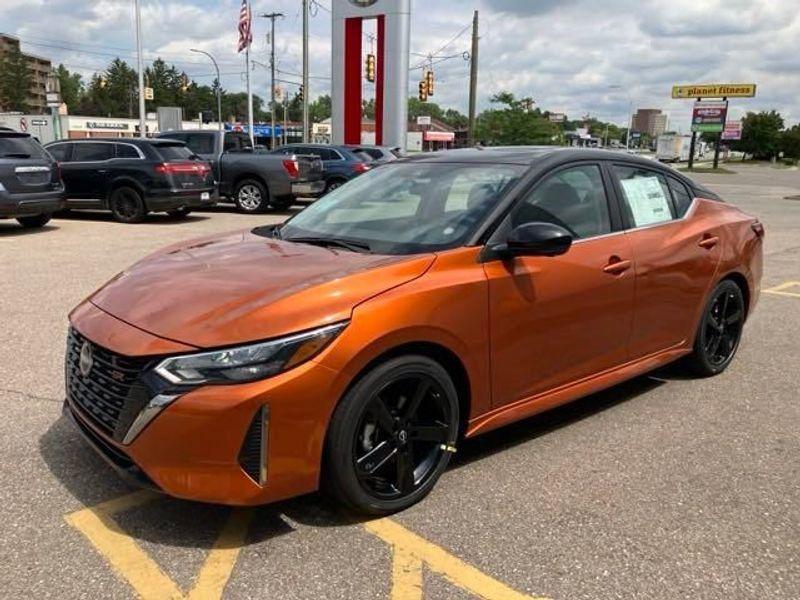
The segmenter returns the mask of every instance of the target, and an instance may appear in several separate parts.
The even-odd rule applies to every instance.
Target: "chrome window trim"
[[[52,169],[48,166],[19,166],[14,169],[15,173],[23,173],[46,172],[50,172]]]
[[[48,145],[48,147],[52,147],[58,145],[75,144],[79,145],[89,143],[123,145],[134,148],[138,154],[138,158],[113,157],[108,159],[87,161],[63,161],[63,164],[86,164],[105,163],[116,160],[144,160],[146,158],[140,148],[133,144],[126,142],[120,142],[104,140],[91,140],[91,138],[85,138],[66,141],[60,141]]]

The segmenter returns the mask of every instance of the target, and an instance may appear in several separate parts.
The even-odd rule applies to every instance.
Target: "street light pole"
[[[310,96],[309,83],[309,4],[308,0],[303,0],[302,4],[303,16],[303,68],[302,73],[303,95],[303,128],[302,143],[308,143],[310,126],[309,119],[309,100]]]
[[[146,138],[146,123],[144,77],[142,54],[141,25],[141,17],[139,0],[134,0],[135,16],[135,29],[138,76],[139,100],[139,119],[140,137]]]
[[[628,130],[626,136],[626,150],[629,150],[630,146],[630,140],[632,131],[633,119],[633,100],[630,94],[623,86],[619,85],[610,85],[609,89],[619,90],[624,92],[629,102],[628,119]]]
[[[222,122],[221,103],[221,90],[220,71],[217,63],[214,57],[209,53],[205,51],[197,49],[190,49],[190,51],[203,54],[210,58],[216,71],[216,76],[217,84],[216,89],[217,111],[218,130],[221,132],[223,128]]]

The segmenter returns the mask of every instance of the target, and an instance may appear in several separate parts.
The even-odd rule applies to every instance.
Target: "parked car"
[[[252,147],[249,137],[242,132],[196,131],[183,131],[161,133],[156,137],[182,140],[196,154],[211,163],[218,183],[219,194],[235,203],[240,211],[248,213],[264,212],[269,208],[284,210],[290,207],[298,197],[316,197],[324,191],[321,161],[310,156],[292,156],[276,157],[266,152],[257,151]]]
[[[321,159],[323,168],[323,176],[325,184],[324,192],[327,193],[339,187],[351,179],[372,169],[372,160],[369,155],[359,153],[345,146],[341,146],[317,144],[287,144],[272,151],[273,154],[286,155],[311,155]]]
[[[109,209],[115,220],[125,223],[135,223],[143,221],[149,212],[165,212],[176,217],[184,217],[193,209],[211,206],[215,203],[213,175],[209,164],[198,159],[182,142],[133,138],[92,138],[56,141],[46,145],[46,149],[59,161],[67,193],[66,209]]]
[[[730,365],[759,296],[764,230],[760,222],[686,177],[658,163],[612,151],[542,148],[531,150],[455,150],[396,161],[376,169],[317,201],[283,224],[178,243],[135,264],[77,307],[70,315],[66,410],[93,446],[126,475],[177,497],[234,505],[262,504],[310,492],[322,484],[345,504],[370,514],[385,514],[410,506],[430,492],[460,441],[614,385],[680,359],[697,376],[717,375]]]
[[[32,228],[42,227],[51,219],[52,213],[64,207],[64,187],[61,179],[57,162],[28,133],[20,133],[8,128],[0,128],[0,219],[15,218],[23,227]]]
[[[405,156],[405,154],[400,147],[395,147],[368,145],[345,145],[345,147],[355,152],[369,156],[373,163],[382,164],[396,160]]]

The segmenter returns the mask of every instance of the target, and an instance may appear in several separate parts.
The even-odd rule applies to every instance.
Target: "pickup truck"
[[[180,130],[161,133],[155,137],[174,139],[184,142],[192,152],[202,159],[211,163],[221,199],[226,198],[235,203],[239,210],[246,213],[257,213],[266,211],[270,207],[277,210],[284,210],[290,207],[298,197],[316,197],[324,192],[323,168],[320,159],[312,156],[294,155],[279,156],[260,152],[253,148],[246,133],[225,131]]]

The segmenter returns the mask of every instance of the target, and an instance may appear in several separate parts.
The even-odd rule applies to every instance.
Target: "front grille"
[[[66,392],[72,404],[86,418],[101,431],[116,441],[121,441],[133,421],[149,400],[149,393],[141,381],[140,376],[148,360],[127,357],[114,353],[91,342],[70,327],[67,345],[66,362]],[[91,367],[85,375],[81,373],[81,352],[87,344],[91,349]]]

